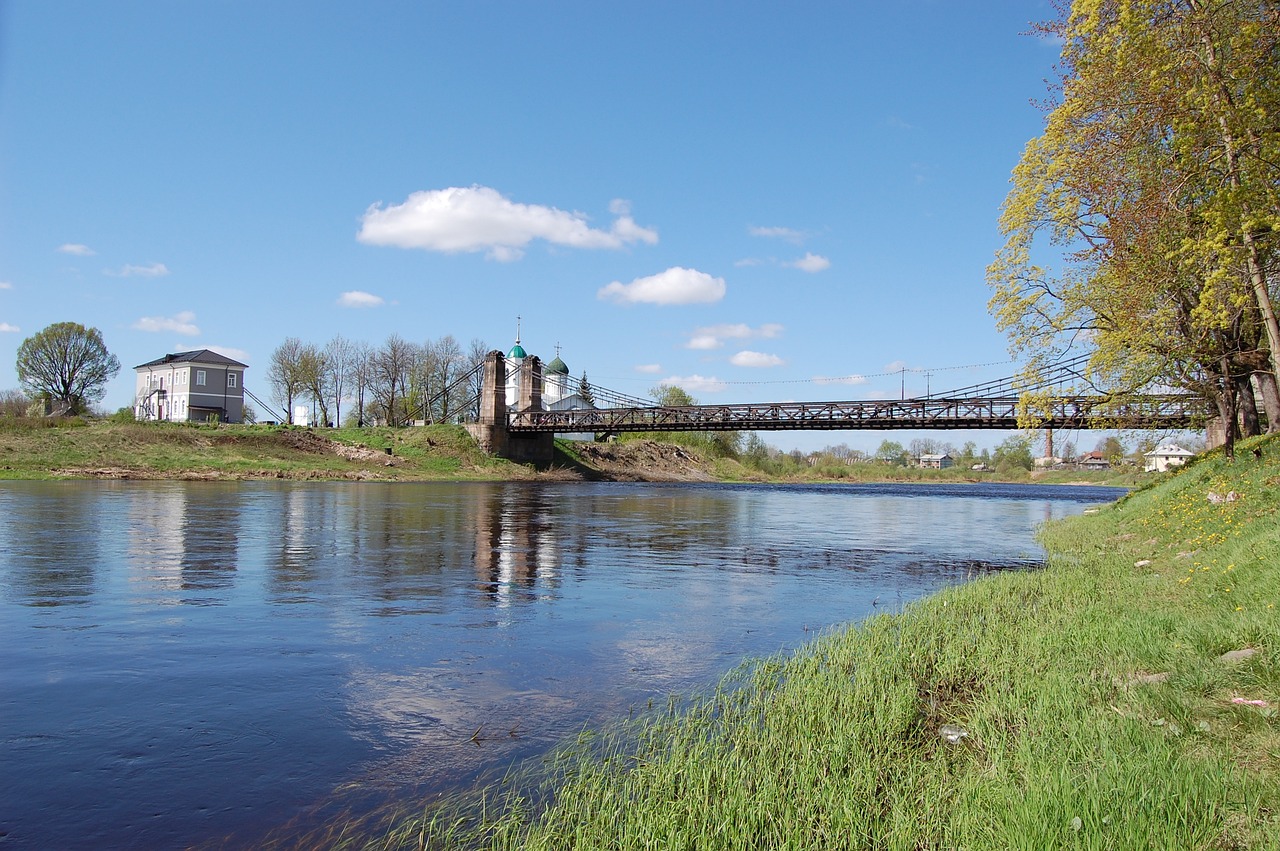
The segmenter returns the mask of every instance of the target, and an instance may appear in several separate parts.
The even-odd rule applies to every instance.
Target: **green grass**
[[[537,770],[473,797],[440,803],[369,844],[373,847],[530,849],[755,848],[1023,849],[1072,848],[1228,849],[1280,847],[1280,645],[1280,600],[1280,439],[1246,442],[1234,464],[1214,456],[1092,514],[1047,526],[1041,536],[1051,556],[1046,570],[990,576],[818,640],[791,656],[758,661],[730,674],[713,692],[609,731],[583,735]],[[1256,651],[1243,661],[1222,662],[1221,653],[1242,649]],[[949,744],[940,733],[953,725],[966,735]],[[1216,505],[1206,497],[1232,491],[1240,498]]]
[[[219,425],[10,418],[0,417],[0,479],[37,479],[76,477],[363,479],[405,480],[530,478],[533,470],[483,454],[463,428],[452,426],[429,426],[424,428],[311,430],[286,426]],[[335,451],[335,443],[369,451],[348,458]]]

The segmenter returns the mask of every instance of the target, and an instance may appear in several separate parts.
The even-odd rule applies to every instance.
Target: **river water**
[[[990,569],[1034,563],[1043,555],[1032,538],[1035,525],[1116,498],[1116,490],[1084,487],[901,485],[765,486],[626,484],[488,484],[13,482],[0,484],[0,848],[250,847],[268,836],[300,835],[346,811],[356,815],[458,789],[545,751],[588,725],[607,723],[652,700],[706,687],[741,660],[799,646],[819,630],[859,620]]]

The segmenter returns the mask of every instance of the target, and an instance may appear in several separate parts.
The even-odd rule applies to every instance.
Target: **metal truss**
[[[681,431],[875,430],[906,429],[1020,429],[1018,395],[984,397],[929,397],[901,400],[769,403],[664,407],[623,407],[553,411],[511,412],[508,422],[510,432],[537,433],[603,433]],[[1207,414],[1205,401],[1189,395],[1154,395],[1128,398],[1122,401],[1095,395],[1074,395],[1055,398],[1035,408],[1036,427],[1060,429],[1179,429],[1203,427]]]

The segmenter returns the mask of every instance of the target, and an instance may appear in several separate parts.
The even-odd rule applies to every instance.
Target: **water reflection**
[[[101,538],[95,531],[103,524],[102,512],[109,501],[96,494],[70,490],[42,492],[31,496],[0,488],[0,534],[5,542],[3,579],[16,599],[34,606],[50,607],[88,603],[96,590]]]
[[[223,483],[195,489],[178,484],[167,484],[131,493],[125,504],[128,520],[123,531],[127,549],[125,556],[142,585],[138,590],[141,600],[150,599],[152,595],[169,593],[169,601],[198,605],[226,604],[228,594],[224,593],[233,587],[237,568],[241,517],[235,486]]]
[[[474,567],[479,589],[488,601],[500,608],[541,595],[554,595],[561,568],[560,544],[564,533],[563,519],[555,516],[553,502],[545,490],[526,491],[510,487],[495,486],[489,489],[477,489],[474,504]]]
[[[525,484],[11,483],[0,485],[0,613],[7,639],[0,643],[0,788],[7,847],[126,846],[178,847],[234,833],[232,844],[249,846],[283,822],[304,831],[333,806],[359,811],[456,786],[544,750],[589,724],[624,716],[632,706],[708,684],[743,658],[797,645],[816,631],[918,597],[987,564],[1012,565],[1039,557],[1030,532],[1040,518],[1075,512],[1113,493],[897,488]]]

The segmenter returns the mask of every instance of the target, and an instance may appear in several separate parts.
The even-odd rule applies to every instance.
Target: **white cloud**
[[[901,360],[897,360],[885,365],[883,372],[888,373],[898,372],[908,367],[907,366],[906,362]]]
[[[737,353],[731,357],[730,362],[736,366],[759,368],[771,367],[783,365],[784,361],[775,355],[745,350]]]
[[[724,346],[724,341],[713,335],[707,334],[695,334],[686,345],[687,348],[695,350],[712,350]]]
[[[194,347],[196,349],[205,348],[246,364],[251,363],[251,358],[248,352],[238,348],[213,344]]]
[[[750,226],[747,231],[753,236],[779,239],[796,244],[800,244],[809,236],[803,232],[791,228],[781,227],[764,227]]]
[[[758,258],[744,258],[734,262],[734,266],[739,268],[752,267],[762,265],[765,261]]]
[[[600,248],[617,249],[636,242],[655,244],[658,240],[657,231],[639,226],[632,218],[626,201],[614,200],[609,207],[616,217],[609,231],[591,228],[585,214],[539,205],[530,205],[513,202],[492,188],[474,185],[411,193],[403,204],[384,206],[381,202],[371,205],[365,212],[357,239],[367,244],[421,249],[448,253],[485,251],[490,258],[502,262],[519,259],[530,241],[541,239],[553,244],[577,248]]]
[[[690,392],[721,392],[728,386],[722,381],[714,377],[704,377],[696,374],[684,377],[678,376],[672,376],[662,380],[660,384],[670,386],[677,386]]]
[[[117,271],[104,270],[104,274],[114,277],[161,277],[170,274],[170,271],[164,263],[153,263],[145,266],[130,264],[126,264]]]
[[[4,281],[0,281],[0,290],[9,290],[13,288],[13,286],[11,282]]]
[[[336,302],[339,306],[349,308],[364,308],[382,306],[385,302],[382,297],[362,291],[356,290],[343,292]]]
[[[733,339],[775,338],[783,332],[783,325],[775,323],[767,323],[756,328],[741,323],[699,327],[694,332],[685,347],[696,350],[710,350],[722,347],[726,340]]]
[[[56,249],[57,252],[78,256],[94,256],[96,252],[91,249],[87,245],[70,243],[64,243]]]
[[[814,273],[826,270],[831,266],[830,260],[825,257],[811,253],[807,253],[804,257],[798,260],[782,264],[785,266],[798,269],[805,272]]]
[[[897,115],[891,115],[885,120],[885,124],[889,127],[893,129],[910,131],[915,129],[914,125]]]
[[[16,333],[20,332],[20,328],[18,326],[12,325],[6,322],[0,322],[0,333]]]
[[[661,364],[645,364],[634,366],[635,371],[646,374],[658,374],[661,370]]]
[[[722,299],[726,291],[725,280],[696,270],[679,267],[673,267],[655,275],[636,279],[628,285],[615,281],[598,291],[598,298],[611,300],[620,303],[647,303],[665,305],[703,303],[713,303]]]
[[[187,336],[195,336],[201,333],[199,328],[195,324],[196,313],[190,311],[182,311],[171,317],[144,317],[135,322],[131,327],[136,330],[151,332],[172,332]]]

